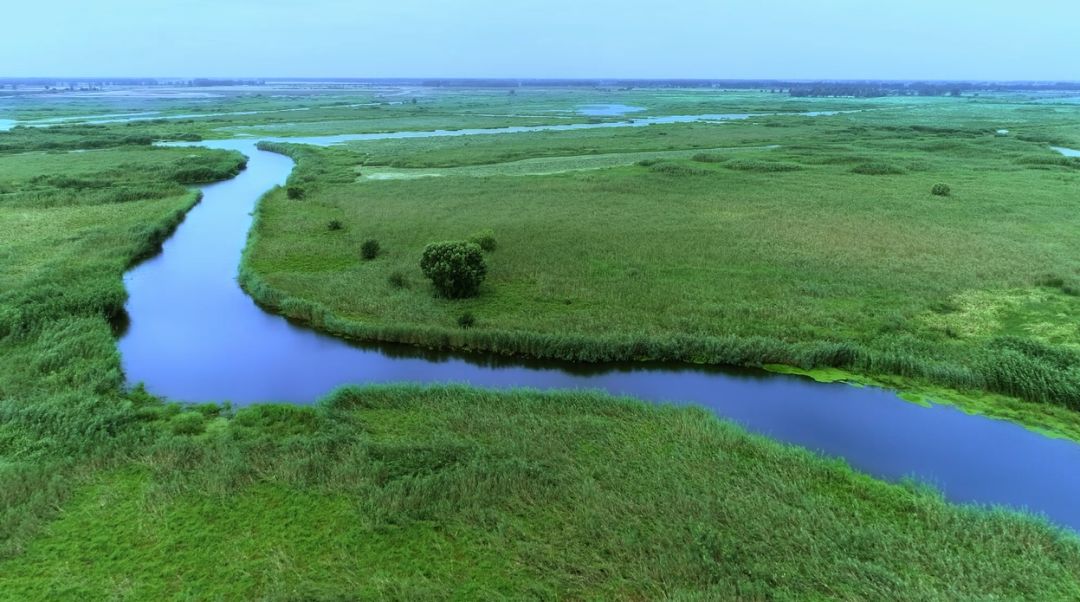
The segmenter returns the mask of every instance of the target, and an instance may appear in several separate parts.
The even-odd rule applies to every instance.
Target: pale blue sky
[[[0,35],[0,76],[299,76],[322,77],[612,77],[970,79],[1080,79],[1080,0],[713,0],[639,1],[583,0],[12,0],[3,10],[5,24]]]

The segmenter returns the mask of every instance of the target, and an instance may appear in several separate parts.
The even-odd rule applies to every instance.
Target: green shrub
[[[857,166],[852,169],[852,173],[864,175],[901,175],[905,173],[904,170],[894,165],[882,162],[871,162],[862,164]]]
[[[1055,274],[1044,274],[1036,279],[1036,285],[1053,288],[1059,288],[1065,285],[1065,279]]]
[[[391,286],[395,288],[402,289],[409,287],[409,282],[405,274],[400,271],[393,271],[388,277],[388,281]]]
[[[932,188],[931,193],[936,196],[950,196],[951,192],[951,188],[947,184],[941,183],[936,183]]]
[[[286,190],[287,198],[293,200],[298,200],[303,199],[305,195],[305,191],[302,187],[294,186],[289,186]]]
[[[343,223],[339,220],[335,219],[331,219],[327,224],[328,230],[333,231],[338,231],[343,229],[344,227]]]
[[[420,264],[423,273],[430,279],[440,295],[450,299],[464,298],[476,295],[482,282],[486,276],[486,266],[480,246],[474,243],[462,241],[431,243],[425,247]]]
[[[668,162],[660,162],[650,166],[649,169],[654,172],[672,176],[689,176],[704,175],[710,173],[709,170],[699,168],[688,165]]]
[[[491,252],[495,250],[497,246],[494,231],[490,229],[486,229],[476,233],[470,237],[469,241],[475,243],[485,252]]]
[[[202,433],[205,428],[205,418],[202,413],[195,411],[190,411],[178,414],[171,419],[170,426],[173,433],[179,435],[194,435]]]
[[[1020,165],[1038,169],[1043,169],[1051,167],[1063,167],[1073,169],[1080,169],[1080,158],[1060,156],[1026,156],[1015,161]]]
[[[1052,274],[1046,274],[1037,278],[1035,281],[1036,286],[1041,286],[1051,288],[1059,289],[1063,294],[1071,296],[1080,296],[1080,285],[1072,281],[1068,281],[1064,278],[1060,276]]]
[[[721,163],[727,160],[728,158],[722,155],[710,153],[700,153],[693,155],[692,160],[696,162],[707,163]]]
[[[466,312],[458,317],[457,322],[458,326],[463,329],[468,329],[474,326],[476,322],[475,316],[470,312]]]
[[[731,169],[754,172],[767,173],[799,171],[803,167],[794,163],[789,163],[748,159],[744,160],[736,160],[727,162],[725,166]]]
[[[380,254],[380,245],[378,241],[374,239],[368,239],[363,242],[361,246],[361,255],[364,260],[373,260]]]

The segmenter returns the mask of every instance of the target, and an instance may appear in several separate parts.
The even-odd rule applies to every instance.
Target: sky
[[[0,46],[0,77],[174,76],[179,77],[392,77],[900,79],[1080,80],[1080,0],[671,0],[667,2],[624,0],[23,0],[6,3]]]

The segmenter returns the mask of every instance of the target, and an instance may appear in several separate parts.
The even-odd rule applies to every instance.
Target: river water
[[[268,189],[284,183],[293,165],[289,158],[255,149],[255,138],[197,143],[203,146],[241,151],[251,159],[246,170],[232,180],[202,187],[205,197],[164,245],[162,253],[127,272],[129,326],[118,342],[129,383],[144,383],[150,392],[183,402],[228,401],[240,405],[263,402],[313,403],[337,387],[348,384],[405,382],[462,383],[491,388],[528,387],[539,389],[590,388],[657,402],[700,405],[755,432],[845,460],[856,469],[891,482],[910,477],[937,487],[952,501],[1010,506],[1043,514],[1058,524],[1080,530],[1079,444],[1040,435],[1009,422],[966,414],[950,406],[925,407],[904,401],[891,392],[747,370],[647,364],[588,365],[554,362],[531,362],[478,354],[434,353],[410,347],[357,345],[298,326],[260,309],[239,287],[235,279],[257,201]],[[541,128],[501,128],[494,130],[417,132],[272,139],[307,144],[330,144],[351,140],[537,131]],[[578,124],[582,127],[613,127],[607,124]],[[545,130],[573,129],[568,126],[547,126]]]

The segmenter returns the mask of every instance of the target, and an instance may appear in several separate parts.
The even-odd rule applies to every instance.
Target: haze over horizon
[[[932,0],[888,1],[869,5],[858,0],[835,0],[793,5],[786,1],[674,3],[666,12],[635,1],[600,0],[588,4],[559,0],[476,0],[436,7],[420,0],[390,2],[315,0],[302,4],[281,0],[200,0],[147,3],[134,0],[100,0],[91,4],[69,0],[44,0],[6,8],[10,27],[0,39],[0,76],[9,77],[267,77],[444,78],[831,79],[1080,81],[1080,65],[1074,60],[1080,48],[1075,24],[1080,21],[1080,3],[1061,0],[1036,0],[1019,9],[1014,3],[958,0],[946,6]]]

